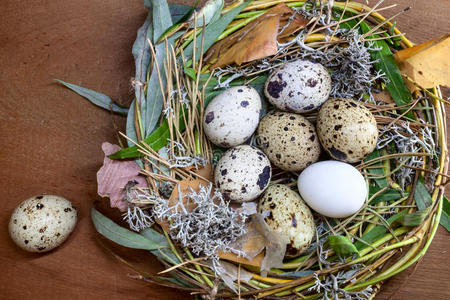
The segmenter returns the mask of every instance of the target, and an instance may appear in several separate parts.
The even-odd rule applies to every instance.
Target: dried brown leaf
[[[288,36],[305,27],[309,20],[304,19],[293,10],[283,3],[272,8],[261,16],[233,34],[225,38],[212,46],[207,53],[205,59],[211,66],[212,69],[234,63],[238,65],[242,63],[264,58],[275,54],[277,50],[277,40]]]

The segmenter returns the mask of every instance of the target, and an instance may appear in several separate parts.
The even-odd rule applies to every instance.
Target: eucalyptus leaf
[[[137,36],[132,48],[132,52],[135,63],[135,75],[133,87],[135,90],[135,100],[134,105],[139,105],[140,110],[145,103],[145,92],[144,85],[147,80],[147,74],[150,62],[150,46],[146,39],[152,39],[153,35],[152,19],[151,10],[150,10],[144,24],[138,29]],[[131,138],[136,141],[136,134],[134,126],[134,109],[133,111],[133,116],[129,116],[127,122],[127,135]],[[133,133],[130,137],[131,132],[130,123],[133,123]],[[141,117],[144,124],[146,124],[145,115]],[[128,141],[129,146],[132,143]]]
[[[352,242],[348,238],[344,236],[341,236],[329,235],[326,244],[339,256],[344,258],[355,254],[359,256],[359,252],[358,250]]]
[[[186,12],[178,18],[178,16],[175,21],[174,19],[174,15],[173,15],[171,6],[169,3],[169,7],[172,18],[174,24],[167,29],[156,41],[155,44],[159,43],[172,33],[178,31],[186,25],[185,22],[189,20],[189,19],[193,14],[198,3],[198,0],[197,0],[193,7],[186,6],[188,7],[188,8]]]
[[[183,22],[183,20],[189,12],[191,12],[194,7],[193,7],[189,5],[177,4],[173,3],[169,3],[169,8],[173,23],[176,24],[182,22]]]
[[[200,27],[203,26],[203,20],[205,20],[205,24],[209,24],[210,22],[214,22],[219,19],[222,9],[224,5],[224,1],[222,0],[208,0],[196,15],[196,27]],[[191,16],[189,20],[189,24],[192,28],[194,25],[194,16]]]
[[[442,198],[443,204],[442,211],[440,220],[440,224],[449,232],[450,232],[450,203],[448,199],[444,196],[443,195],[443,200]]]
[[[155,250],[152,250],[151,253],[157,257],[166,261],[173,264],[173,263],[177,264],[180,263],[178,259],[173,253],[170,249],[170,247],[169,243],[164,235],[158,232],[152,228],[147,228],[143,230],[142,230],[139,234],[156,244],[163,246]]]
[[[130,109],[127,117],[126,126],[126,134],[130,139],[134,141],[138,141],[135,125],[135,110],[136,100],[133,100],[130,106]],[[131,147],[134,145],[130,140],[127,140],[128,146]]]
[[[374,178],[375,183],[381,188],[384,188],[389,186],[388,182],[386,177],[380,178],[378,178],[375,176],[386,175],[383,167],[379,167],[381,168],[373,168],[367,169],[367,172],[375,175]],[[380,157],[381,155],[380,151],[376,149],[367,157],[363,160],[366,162],[376,158]],[[382,164],[382,162],[381,161],[376,164]]]
[[[100,234],[114,242],[125,247],[137,249],[154,250],[163,248],[167,248],[167,244],[161,244],[160,241],[154,241],[147,238],[139,234],[122,227],[118,225],[92,207],[91,212],[91,218],[96,229]]]
[[[204,41],[203,52],[201,52],[201,43],[202,38],[197,38],[195,47],[197,50],[195,57],[197,61],[217,40],[221,33],[222,34],[225,29],[233,20],[251,1],[246,1],[241,4],[232,10],[222,16],[214,22],[212,22],[206,26],[204,31],[202,34],[204,37]],[[188,60],[192,58],[194,49],[194,44],[195,43],[191,42],[184,51],[185,58]]]
[[[400,71],[396,63],[392,53],[387,43],[383,40],[376,40],[371,42],[378,50],[374,51],[370,51],[372,58],[377,61],[374,63],[375,69],[383,71],[386,75],[389,81],[386,86],[388,91],[397,105],[400,106],[406,105],[410,103],[412,98],[409,90],[404,82]],[[361,21],[360,26],[361,32],[364,34],[369,32],[372,28],[366,23]],[[379,35],[371,35],[366,38],[369,39],[379,38]],[[412,111],[405,116],[413,117]]]
[[[310,270],[303,270],[301,271],[297,271],[281,273],[280,275],[289,276],[298,277],[302,277],[309,276],[315,273],[314,271]]]
[[[372,229],[361,237],[361,241],[356,241],[354,245],[359,250],[361,250],[367,247],[366,243],[369,244],[377,240],[383,236],[388,230],[385,225],[377,225]],[[386,220],[387,224],[391,225],[395,222],[402,218],[407,212],[406,210],[405,210],[401,212],[396,214],[397,215],[392,216]]]
[[[126,115],[128,112],[128,108],[122,107],[114,103],[111,98],[103,94],[83,87],[70,83],[58,79],[54,79],[54,80],[75,92],[81,96],[87,99],[92,103],[98,106],[108,110],[112,110],[114,112]]]
[[[166,48],[165,42],[155,45],[155,54],[154,65],[149,79],[147,83],[147,92],[145,105],[142,106],[142,115],[145,122],[143,122],[144,131],[144,136],[147,137],[153,132],[159,120],[163,105],[163,96],[159,79],[157,68],[159,69],[163,88],[165,86],[166,80],[164,72],[164,64]],[[153,41],[155,41],[173,24],[172,21],[169,8],[166,0],[152,0],[151,2],[153,7],[152,11],[153,15]],[[169,50],[174,39],[167,39]]]
[[[423,210],[431,206],[432,204],[432,198],[427,189],[424,183],[423,177],[418,179],[414,193],[414,199],[416,204],[419,211]]]
[[[372,205],[381,202],[387,202],[400,199],[400,198],[404,197],[408,194],[406,193],[403,197],[400,192],[394,189],[390,188],[389,188],[384,191],[380,193],[373,199],[371,201],[369,204]],[[370,198],[374,195],[381,190],[381,188],[377,186],[370,186],[369,189],[369,198]]]
[[[431,207],[428,207],[428,208],[404,215],[401,219],[400,217],[399,222],[404,226],[417,226],[421,224],[426,218],[429,214],[431,210]]]

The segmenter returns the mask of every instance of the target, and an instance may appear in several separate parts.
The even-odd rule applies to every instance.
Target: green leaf
[[[440,220],[440,224],[449,232],[450,232],[450,203],[448,199],[444,196],[443,195],[443,200],[442,198],[443,204],[442,211]]]
[[[184,71],[186,75],[187,74],[191,79],[195,80],[197,79],[196,72],[193,68],[188,67],[184,67]]]
[[[100,234],[114,242],[125,247],[137,249],[154,250],[167,247],[167,244],[161,244],[157,241],[151,240],[139,234],[122,227],[118,225],[92,207],[91,212],[91,218],[96,229]]]
[[[133,44],[132,51],[135,63],[135,77],[134,79],[135,83],[133,87],[135,91],[135,100],[130,107],[131,109],[127,121],[127,136],[134,140],[137,140],[136,130],[134,124],[135,116],[134,105],[138,104],[140,110],[145,104],[145,93],[144,84],[147,80],[147,74],[150,62],[150,46],[147,40],[152,40],[153,36],[152,16],[151,9],[149,9],[148,15],[144,23],[137,32],[136,40]],[[142,123],[146,124],[145,116],[141,116]],[[127,145],[131,146],[131,142],[129,140]]]
[[[135,125],[135,110],[136,100],[133,100],[130,106],[130,109],[127,117],[126,124],[126,134],[131,140],[136,141],[138,140]],[[132,147],[134,145],[130,140],[127,140],[128,147]]]
[[[375,178],[373,179],[377,185],[381,188],[384,188],[389,186],[386,176],[382,178]],[[376,175],[374,176],[385,175],[385,172],[383,167],[379,167],[381,168],[373,168],[365,170],[368,171],[366,172]],[[376,158],[380,157],[381,155],[379,150],[374,150],[368,157],[363,160],[366,162]],[[382,161],[381,161],[376,164],[382,164]]]
[[[166,79],[164,71],[164,63],[166,51],[166,47],[165,43],[160,43],[155,46],[155,60],[153,68],[147,84],[146,102],[142,104],[141,110],[141,114],[143,121],[144,136],[147,137],[153,132],[159,120],[163,105],[163,96],[156,66],[158,66],[161,76],[162,86],[166,85]],[[166,0],[152,0],[151,2],[153,7],[152,11],[153,15],[153,41],[155,41],[172,25],[172,21],[169,8]],[[169,50],[173,42],[174,35],[168,41]]]
[[[246,1],[232,10],[225,14],[217,20],[207,25],[202,35],[204,35],[204,40],[203,53],[201,53],[201,42],[202,38],[197,38],[195,47],[197,50],[196,57],[195,55],[197,61],[217,40],[220,35],[225,29],[233,20],[251,1]],[[192,41],[184,51],[185,58],[188,60],[193,57],[194,45]]]
[[[359,256],[359,252],[358,250],[352,242],[347,237],[343,236],[337,236],[329,235],[327,241],[327,245],[332,248],[335,253],[341,257],[347,257],[356,254]]]
[[[156,244],[163,246],[158,249],[154,250],[151,251],[152,254],[172,264],[177,264],[181,262],[178,259],[171,250],[170,247],[169,243],[164,235],[151,228],[147,228],[138,233],[151,241]]]
[[[173,3],[169,3],[169,8],[173,23],[175,24],[183,22],[183,20],[187,14],[188,12],[192,11],[192,9],[193,7],[189,5],[177,4]]]
[[[423,210],[431,206],[432,204],[432,198],[427,189],[424,183],[424,179],[420,177],[416,185],[416,187],[414,193],[414,197],[417,207],[419,211]]]
[[[203,26],[203,19],[205,20],[205,24],[209,24],[210,22],[214,22],[219,19],[220,16],[224,5],[224,1],[222,0],[208,0],[200,10],[197,15],[196,27],[200,27]],[[193,26],[193,17],[191,17],[189,21],[190,21],[190,25]]]
[[[177,18],[177,21],[173,20],[172,7],[171,8],[169,3],[169,5],[172,18],[174,24],[167,29],[156,41],[155,44],[159,43],[163,40],[173,32],[175,32],[179,30],[184,26],[185,26],[185,22],[191,17],[198,3],[198,0],[197,0],[194,5],[193,7],[189,7],[185,13],[179,18]]]
[[[158,151],[168,143],[168,138],[170,138],[170,133],[168,124],[166,119],[163,124],[154,131],[151,135],[144,139],[144,143],[150,146],[153,150]],[[118,159],[135,158],[141,156],[140,151],[139,153],[138,148],[136,145],[131,147],[123,149],[107,157],[111,159]],[[185,129],[185,125],[183,119],[180,117],[179,130],[182,131]]]
[[[288,276],[301,277],[305,277],[311,275],[312,275],[316,272],[315,271],[309,270],[304,270],[300,271],[296,271],[281,273],[280,275]]]
[[[407,195],[407,194],[402,196],[402,194],[398,191],[394,189],[390,188],[386,189],[386,190],[379,194],[373,199],[371,201],[369,204],[372,205],[381,202],[387,202],[400,199],[401,198]],[[370,186],[369,189],[369,198],[370,198],[375,194],[381,190],[381,188],[377,186]]]
[[[83,87],[63,81],[58,79],[53,79],[56,81],[75,92],[81,96],[87,99],[94,104],[105,109],[114,111],[114,112],[126,115],[128,112],[128,108],[121,107],[113,102],[110,97],[103,94]]]
[[[396,63],[388,44],[383,40],[371,41],[375,47],[381,49],[377,51],[370,51],[372,58],[377,61],[374,64],[375,68],[384,72],[389,81],[386,87],[395,102],[399,106],[410,104],[412,98],[409,90],[404,82],[400,71]],[[364,34],[369,32],[372,28],[366,23],[361,21],[360,28],[362,33]],[[377,35],[372,35],[367,37],[369,39],[380,37]],[[413,117],[412,112],[410,112],[405,116]]]
[[[431,210],[431,207],[426,208],[426,209],[407,214],[398,220],[403,226],[417,226],[421,224],[426,218]]]
[[[377,240],[383,236],[388,230],[385,225],[377,225],[371,230],[362,236],[361,239],[363,241],[356,241],[355,243],[355,247],[359,250],[361,250],[367,247],[366,243],[369,244]],[[396,221],[403,217],[407,212],[406,210],[403,211],[387,219],[386,222],[390,225],[391,225]]]

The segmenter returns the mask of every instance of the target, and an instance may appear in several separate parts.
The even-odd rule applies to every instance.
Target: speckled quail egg
[[[328,99],[331,89],[331,78],[326,68],[318,63],[306,60],[297,60],[285,64],[271,74],[267,80],[265,86],[265,94],[270,102],[276,107],[281,110],[299,113],[308,112],[318,108]]]
[[[256,90],[249,86],[237,86],[228,89],[216,96],[208,105],[204,113],[203,124],[205,133],[209,140],[216,145],[224,147],[233,147],[241,144],[251,137],[258,125],[260,112],[262,107],[260,96]]]
[[[77,220],[77,210],[70,201],[59,196],[51,195],[39,195],[23,201],[12,213],[9,224],[9,234],[13,241],[21,248],[30,252],[46,252],[51,250],[63,243],[68,237],[75,227]]]
[[[300,194],[309,207],[321,214],[328,217],[339,218],[347,217],[357,212],[363,205],[367,196],[367,186],[364,178],[360,172],[350,164],[338,161],[331,160],[318,162],[313,164],[304,170],[298,177],[298,189]]]
[[[246,145],[241,145],[230,149],[225,153],[219,161],[215,170],[215,185],[225,198],[231,200],[238,202],[246,202],[254,199],[264,192],[270,182],[271,174],[271,169],[270,162],[266,155],[257,148]]]
[[[330,99],[324,103],[319,112],[317,120],[317,130],[320,141],[324,149],[335,159],[351,163],[360,161],[373,151],[376,147],[378,136],[378,132],[376,120],[370,111],[355,100],[335,98],[337,99]]]
[[[260,122],[257,132],[257,141],[259,146],[268,157],[273,164],[281,169],[291,171],[298,171],[302,170],[312,163],[318,160],[321,150],[319,141],[313,124],[304,117],[298,114],[282,112],[273,112],[266,115]]]
[[[259,202],[258,211],[264,215],[266,223],[273,230],[285,234],[290,238],[291,242],[287,247],[286,256],[291,257],[296,256],[308,248],[315,234],[315,226],[312,214],[310,210],[298,193],[284,185],[276,184],[269,186]]]

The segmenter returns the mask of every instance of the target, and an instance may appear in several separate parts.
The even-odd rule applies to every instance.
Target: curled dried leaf
[[[213,45],[206,54],[205,60],[212,65],[211,68],[221,67],[226,65],[235,63],[239,65],[243,63],[267,57],[276,53],[277,49],[277,40],[288,36],[305,27],[308,21],[291,9],[286,4],[282,3],[268,10],[267,12],[238,31]]]

